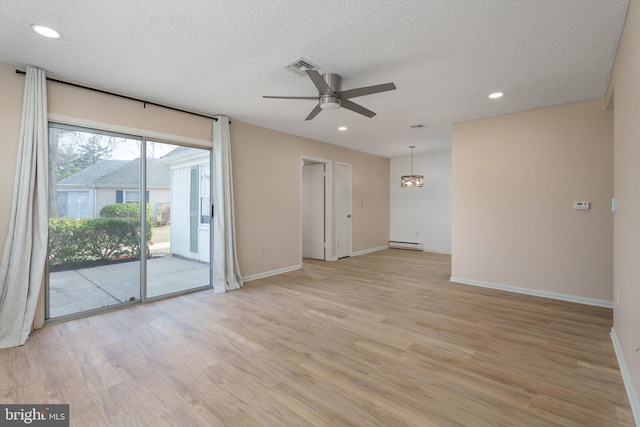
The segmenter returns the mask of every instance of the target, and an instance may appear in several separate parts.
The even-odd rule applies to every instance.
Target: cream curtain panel
[[[230,146],[229,119],[225,116],[217,116],[213,123],[213,166],[212,164],[214,214],[213,219],[213,270],[214,292],[222,292],[240,288],[243,284],[237,257],[235,225],[231,153]]]
[[[14,184],[9,226],[0,271],[0,348],[14,347],[25,343],[31,330],[39,294],[44,277],[48,240],[48,141],[46,79],[44,71],[28,66],[26,74],[17,163]]]

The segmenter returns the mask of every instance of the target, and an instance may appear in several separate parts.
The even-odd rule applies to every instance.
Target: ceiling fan
[[[393,90],[397,89],[394,83],[389,83],[341,91],[341,75],[331,73],[321,74],[314,70],[305,70],[307,75],[312,81],[316,87],[319,93],[317,96],[309,97],[281,96],[263,96],[263,98],[282,99],[318,100],[318,104],[304,120],[311,120],[323,110],[332,110],[342,107],[363,115],[370,118],[377,114],[349,100],[352,98]]]

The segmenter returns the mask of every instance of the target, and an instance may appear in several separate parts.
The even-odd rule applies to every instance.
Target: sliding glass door
[[[211,208],[209,197],[210,150],[183,147],[132,136],[61,125],[51,124],[49,135],[50,192],[49,253],[46,318],[72,317],[104,310],[112,306],[138,303],[147,299],[211,286],[209,216]]]
[[[141,139],[129,136],[103,133],[62,126],[51,126],[49,132],[49,155],[50,177],[49,207],[49,256],[48,317],[58,317],[140,299],[140,270],[141,246],[140,203],[124,203],[139,196],[141,189],[140,161]]]
[[[154,192],[155,197],[150,197],[148,209],[152,218],[152,235],[149,248],[150,252],[146,270],[146,297],[155,297],[207,286],[210,282],[210,193],[210,150],[184,147],[153,141],[147,141],[147,157],[146,180],[147,189]]]

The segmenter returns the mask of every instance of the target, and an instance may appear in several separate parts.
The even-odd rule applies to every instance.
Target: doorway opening
[[[302,156],[300,174],[300,234],[301,238],[300,247],[301,264],[303,259],[334,260],[332,240],[332,180],[332,164],[330,160]]]

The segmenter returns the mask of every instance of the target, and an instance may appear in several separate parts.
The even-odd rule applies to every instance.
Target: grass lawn
[[[152,234],[150,250],[151,254],[169,253],[170,243],[170,225],[165,225],[167,226],[155,227],[152,228]]]

